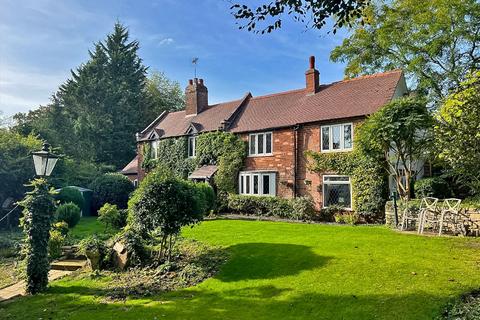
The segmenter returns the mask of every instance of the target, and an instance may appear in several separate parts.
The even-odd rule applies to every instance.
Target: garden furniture
[[[437,198],[428,197],[422,199],[421,204],[419,210],[411,210],[407,205],[405,208],[403,213],[401,226],[400,230],[405,230],[412,221],[417,223],[417,230],[420,230],[424,213],[427,210],[436,210],[436,207],[438,200]]]
[[[422,234],[426,225],[428,224],[434,228],[439,224],[440,220],[440,214],[438,210],[438,198],[429,197],[422,198],[419,216],[419,223],[417,233]]]
[[[459,231],[464,234],[465,230],[462,218],[460,214],[460,209],[461,199],[450,198],[445,200],[444,199],[439,222],[439,235],[441,235],[445,227],[446,227],[456,233]]]

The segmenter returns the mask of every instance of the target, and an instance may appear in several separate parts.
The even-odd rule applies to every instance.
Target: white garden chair
[[[435,228],[439,223],[440,214],[438,210],[438,203],[439,199],[432,197],[426,197],[422,198],[421,207],[419,215],[418,233],[422,235],[426,224]]]
[[[463,233],[462,227],[464,228],[462,220],[460,216],[460,209],[461,199],[450,198],[444,200],[441,212],[439,227],[439,235],[441,235],[445,227],[446,227],[454,232],[454,235],[458,231]]]
[[[400,230],[404,230],[409,227],[410,222],[415,222],[417,230],[419,231],[421,227],[423,219],[424,214],[426,210],[435,210],[438,202],[437,198],[428,197],[422,199],[420,207],[418,211],[413,211],[408,208],[408,206],[404,209],[401,226]]]

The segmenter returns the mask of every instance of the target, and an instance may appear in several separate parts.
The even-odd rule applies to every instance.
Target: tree
[[[352,77],[396,68],[400,68],[405,71],[412,88],[427,95],[430,103],[437,104],[447,95],[450,89],[458,86],[469,70],[476,69],[480,66],[480,3],[475,0],[437,0],[427,1],[405,0],[396,0],[392,1],[382,1],[378,4],[372,4],[365,13],[366,25],[356,24],[351,35],[332,51],[331,58],[334,62],[346,62],[345,76]]]
[[[263,3],[253,8],[243,4],[233,4],[230,8],[235,19],[247,21],[246,23],[238,28],[262,34],[269,33],[282,27],[282,15],[292,15],[295,22],[296,21],[316,29],[320,29],[325,26],[328,18],[334,18],[335,22],[333,28],[335,34],[337,29],[347,25],[351,26],[352,22],[358,20],[362,23],[362,12],[369,5],[370,0],[306,0],[302,1],[282,0],[274,0],[267,4]],[[273,18],[272,23],[267,21],[268,18]],[[265,24],[267,25],[259,28],[259,24]]]
[[[480,72],[477,71],[468,76],[467,78],[454,93],[450,94],[435,116],[436,120],[435,130],[436,144],[441,159],[445,160],[459,178],[461,183],[469,188],[472,194],[476,195],[480,194],[480,86]]]
[[[25,188],[24,184],[35,175],[33,161],[30,152],[39,150],[42,146],[42,142],[36,137],[32,135],[24,136],[6,129],[0,129],[0,202],[9,197],[16,199],[20,199],[25,192]]]
[[[44,179],[35,179],[29,186],[34,188],[26,196],[20,204],[24,209],[23,211],[24,215],[22,222],[26,239],[26,266],[27,282],[26,291],[31,294],[35,294],[45,290],[48,283],[48,274],[50,267],[48,256],[48,243],[50,235],[50,227],[54,217],[55,209],[54,200],[49,190],[48,185]]]
[[[184,94],[178,82],[172,81],[166,77],[164,73],[155,71],[156,72],[151,73],[147,80],[146,89],[151,101],[151,107],[147,110],[144,116],[146,122],[145,125],[150,123],[164,111],[176,111],[184,109],[185,102],[184,98]]]
[[[429,146],[432,140],[431,130],[433,125],[432,118],[428,111],[424,102],[417,98],[408,97],[395,100],[391,102],[369,117],[362,126],[358,129],[357,136],[359,147],[364,154],[374,156],[381,152],[386,160],[385,166],[387,171],[395,180],[398,192],[403,199],[409,199],[411,195],[411,183],[415,180],[419,167],[425,160],[428,156]]]

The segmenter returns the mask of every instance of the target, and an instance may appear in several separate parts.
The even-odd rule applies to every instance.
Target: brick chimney
[[[185,91],[186,103],[186,115],[195,115],[201,113],[208,105],[208,92],[207,88],[204,84],[203,79],[194,78],[194,80],[190,79]]]
[[[318,92],[320,84],[319,83],[319,71],[315,69],[315,58],[314,56],[310,56],[309,61],[309,69],[305,72],[306,82],[306,90],[307,94],[314,94]]]

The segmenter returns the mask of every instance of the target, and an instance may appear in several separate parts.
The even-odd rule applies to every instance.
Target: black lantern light
[[[59,157],[56,155],[50,152],[50,145],[45,142],[41,151],[32,152],[35,169],[37,176],[46,177],[50,176],[56,164]]]

